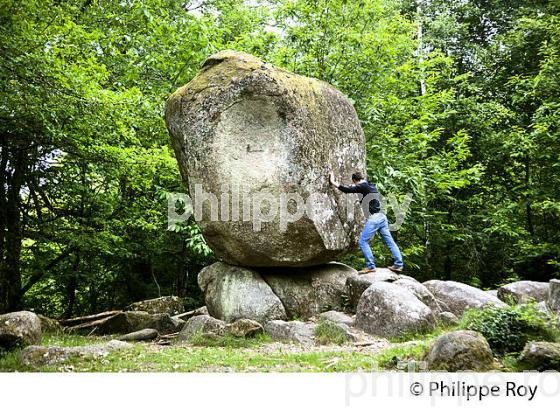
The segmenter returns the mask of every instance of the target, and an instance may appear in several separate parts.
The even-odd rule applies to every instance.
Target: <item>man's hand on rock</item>
[[[339,185],[335,180],[334,173],[331,171],[329,175],[329,181],[333,186],[337,186]]]

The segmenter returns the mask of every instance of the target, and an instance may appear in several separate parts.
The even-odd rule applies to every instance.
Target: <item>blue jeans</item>
[[[368,242],[374,237],[378,230],[384,242],[390,250],[394,259],[394,265],[400,267],[404,266],[401,253],[390,232],[387,218],[385,214],[378,213],[369,217],[366,221],[359,239],[359,245],[364,255],[366,262],[366,267],[371,269],[375,268],[374,257]]]

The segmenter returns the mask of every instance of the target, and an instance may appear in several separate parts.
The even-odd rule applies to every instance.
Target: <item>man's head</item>
[[[360,172],[355,172],[357,173],[353,173],[351,177],[353,183],[356,183],[364,179],[363,174]]]

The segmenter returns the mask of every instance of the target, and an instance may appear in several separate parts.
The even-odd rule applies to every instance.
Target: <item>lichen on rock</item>
[[[328,184],[328,174],[331,169],[340,180],[348,180],[352,172],[365,171],[364,137],[356,112],[348,98],[327,83],[291,73],[266,63],[251,55],[232,51],[222,51],[208,58],[197,76],[174,93],[167,101],[165,117],[183,179],[188,182],[191,198],[201,203],[198,222],[207,243],[224,262],[245,266],[311,266],[334,260],[355,246],[359,225],[363,218],[357,203],[347,208],[347,199]],[[308,203],[311,197],[316,198],[315,212],[308,212],[295,221],[283,223],[280,210],[282,206],[291,214],[296,212],[296,202],[290,199],[294,194]],[[202,192],[214,195],[220,200],[220,209],[216,210],[209,200],[202,201]],[[275,207],[275,215],[264,218],[255,226],[257,206],[266,215]],[[250,217],[246,219],[241,198],[249,198]],[[256,203],[259,195],[267,195],[273,200]],[[221,194],[229,195],[224,201]],[[234,212],[236,202],[239,213]]]

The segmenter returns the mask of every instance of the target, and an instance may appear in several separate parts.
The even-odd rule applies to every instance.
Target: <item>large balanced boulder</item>
[[[127,311],[143,311],[152,314],[164,314],[175,315],[183,313],[185,311],[183,302],[178,296],[164,296],[162,297],[145,300],[133,303],[126,308]]]
[[[352,248],[356,242],[359,225],[363,218],[358,204],[332,189],[328,181],[328,171],[332,170],[339,180],[348,181],[352,172],[365,171],[364,136],[355,110],[348,98],[327,83],[297,75],[266,63],[251,55],[232,51],[222,51],[209,57],[203,64],[200,72],[187,84],[176,91],[166,102],[165,118],[183,179],[188,181],[190,195],[194,201],[194,212],[205,239],[217,256],[227,263],[244,266],[311,266],[334,260]],[[312,211],[297,213],[305,208],[302,203],[315,205]]]
[[[437,301],[445,305],[447,310],[459,317],[468,309],[473,308],[482,308],[488,305],[503,307],[508,306],[496,297],[480,289],[459,282],[451,281],[431,280],[423,283],[423,284],[435,297]]]
[[[425,358],[429,370],[439,370],[451,372],[462,371],[477,371],[481,372],[491,370],[494,366],[493,354],[487,341],[482,334],[472,331],[461,330],[445,334],[437,338],[429,350]]]
[[[9,349],[16,347],[23,347],[29,345],[40,343],[42,337],[41,320],[35,313],[27,311],[20,311],[0,315],[0,348]]]
[[[357,276],[356,270],[341,263],[330,263],[328,264],[305,268],[285,268],[270,270],[261,270],[261,275],[274,293],[281,301],[289,318],[299,317],[305,319],[331,309],[342,309],[345,302],[346,280],[352,276]]]
[[[254,320],[260,323],[265,323],[270,320],[286,318],[286,312],[282,303],[258,272],[251,269],[225,264],[220,261],[203,269],[198,275],[198,283],[204,295],[209,314],[216,318],[229,322],[244,318]]]
[[[358,304],[356,314],[356,325],[368,333],[383,337],[391,337],[428,332],[434,329],[436,325],[436,320],[430,308],[423,303],[410,291],[404,287],[385,282],[375,282],[363,292]]]
[[[511,283],[500,287],[497,292],[497,297],[506,303],[511,304],[519,304],[531,302],[542,302],[547,300],[549,289],[549,283],[523,280]]]

